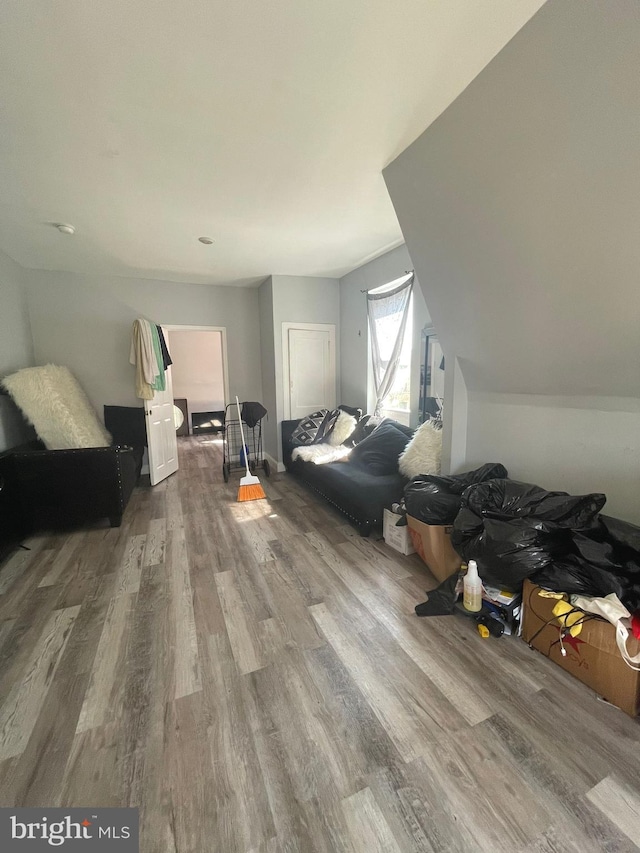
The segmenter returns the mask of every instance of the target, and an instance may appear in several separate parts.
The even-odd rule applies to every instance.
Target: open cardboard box
[[[386,543],[399,552],[404,555],[409,555],[414,553],[415,549],[409,534],[407,526],[396,527],[397,522],[402,516],[391,511],[385,508],[383,516],[383,537]]]
[[[602,697],[631,716],[637,716],[640,711],[640,672],[631,669],[624,661],[617,648],[614,626],[604,620],[590,619],[584,623],[578,637],[572,638],[567,634],[563,640],[567,654],[563,657],[560,642],[560,623],[553,615],[553,609],[559,598],[547,597],[548,593],[525,579],[523,593],[523,611],[522,636],[525,641],[590,687]],[[638,640],[630,639],[628,645],[629,654],[636,655],[640,647]]]
[[[416,552],[427,565],[438,581],[441,582],[460,570],[462,559],[452,547],[450,536],[453,528],[449,525],[429,525],[407,514],[407,521],[411,538]]]

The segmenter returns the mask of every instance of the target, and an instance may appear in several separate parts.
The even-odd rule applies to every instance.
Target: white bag
[[[621,654],[627,665],[636,671],[640,671],[640,653],[634,656],[629,655],[626,645],[630,634],[629,627],[631,614],[615,594],[611,593],[605,597],[597,598],[592,598],[575,595],[571,597],[572,604],[584,611],[593,613],[606,619],[613,624],[616,630],[616,643]]]

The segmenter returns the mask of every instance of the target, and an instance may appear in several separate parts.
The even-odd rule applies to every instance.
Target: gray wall
[[[171,283],[162,281],[81,275],[61,272],[24,270],[36,360],[39,363],[52,362],[68,366],[75,374],[101,416],[103,404],[141,405],[134,392],[134,368],[129,362],[131,326],[134,319],[141,316],[158,323],[173,325],[205,325],[224,326],[227,330],[230,393],[243,399],[258,400],[262,397],[260,361],[259,299],[257,289]]]
[[[574,493],[603,492],[608,496],[605,513],[640,524],[640,508],[638,502],[638,488],[640,484],[640,401],[627,398],[555,398],[533,395],[494,395],[471,393],[469,401],[469,415],[467,441],[467,459],[470,467],[495,459],[506,465],[512,477],[527,482],[537,482],[551,490],[558,489]]]
[[[279,450],[276,383],[276,369],[274,349],[273,283],[270,276],[260,285],[259,294],[260,337],[261,354],[262,402],[268,413],[268,417],[263,420],[263,437],[264,449],[275,462],[279,457]]]
[[[8,375],[21,368],[34,365],[33,346],[25,293],[22,277],[24,270],[5,254],[0,253],[0,376]],[[27,429],[23,420],[15,406],[7,396],[0,394],[0,451],[16,445],[31,437],[31,432]]]
[[[402,245],[392,250],[349,273],[340,280],[341,350],[341,386],[343,403],[368,410],[367,401],[369,362],[366,295],[361,291],[373,289],[401,277],[414,266],[406,246]],[[411,404],[412,424],[417,423],[419,386],[420,352],[420,331],[431,323],[424,294],[417,280],[414,287],[414,319],[413,326],[414,336],[411,387]]]
[[[608,486],[609,511],[640,522],[640,510],[634,497],[640,484],[640,421],[636,405],[640,394],[640,241],[637,236],[640,208],[640,81],[638,66],[640,23],[637,0],[550,0],[456,100],[384,173],[419,279],[428,289],[429,308],[448,358],[458,357],[468,391],[467,454],[469,463],[495,458],[511,464],[512,471],[547,486],[586,491]]]

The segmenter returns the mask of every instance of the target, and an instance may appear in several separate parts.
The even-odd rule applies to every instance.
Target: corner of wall
[[[468,396],[466,385],[458,357],[445,355],[445,391],[443,417],[443,443],[441,468],[443,473],[454,473],[462,468],[466,462],[467,450]]]

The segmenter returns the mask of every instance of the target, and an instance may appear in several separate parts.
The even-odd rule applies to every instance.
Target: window
[[[405,420],[397,415],[410,414],[411,370],[413,311],[413,297],[411,297],[409,305],[408,314],[397,372],[388,395],[383,404],[383,414],[398,420]],[[397,335],[397,327],[400,319],[396,317],[395,330]],[[392,349],[392,345],[389,349],[389,354]],[[386,358],[388,363],[389,355]]]
[[[380,414],[391,417],[408,425],[410,416],[411,370],[413,330],[413,297],[401,286],[413,279],[411,274],[367,292],[370,299],[369,321],[370,325],[369,343],[374,365],[373,348],[377,344],[379,360],[378,387],[392,359],[399,333],[403,333],[397,366],[379,407]],[[396,298],[393,294],[399,290],[403,291]],[[385,292],[390,294],[390,299],[384,299]],[[370,328],[373,323],[376,329]],[[376,396],[374,389],[373,394],[374,400]]]

